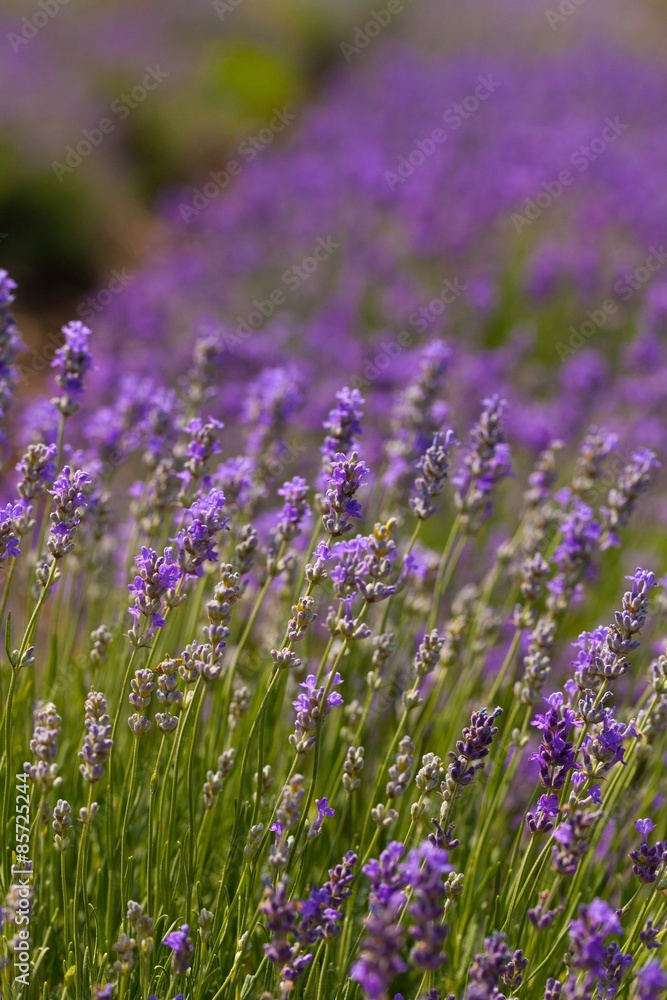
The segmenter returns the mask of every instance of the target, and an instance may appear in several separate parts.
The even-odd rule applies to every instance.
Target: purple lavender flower
[[[437,398],[442,389],[452,351],[443,340],[431,340],[420,353],[418,373],[398,395],[391,414],[391,436],[386,447],[388,466],[382,482],[391,490],[392,494],[402,498],[410,487],[415,461],[423,455],[447,416],[448,406]]]
[[[286,481],[276,493],[285,500],[277,527],[278,533],[284,541],[289,541],[298,536],[302,529],[302,523],[311,511],[308,505],[308,495],[309,489],[306,480],[299,476],[295,476],[290,480]]]
[[[58,369],[55,382],[63,391],[62,397],[54,399],[54,403],[63,416],[70,416],[80,408],[79,400],[84,388],[84,376],[92,366],[92,356],[87,343],[92,331],[81,321],[73,321],[61,328],[65,338],[64,345],[56,351],[51,367]]]
[[[161,628],[165,623],[164,612],[166,608],[173,605],[175,598],[175,589],[182,576],[182,571],[178,561],[174,558],[172,549],[168,546],[161,557],[154,549],[143,546],[140,555],[134,559],[140,572],[128,586],[128,590],[134,596],[134,603],[129,609],[129,613],[135,618],[135,631],[142,617],[146,619],[146,627],[145,634],[150,635],[157,628]]]
[[[609,491],[608,506],[601,506],[600,515],[603,532],[601,542],[602,549],[620,545],[620,530],[628,525],[638,499],[649,487],[655,472],[660,466],[654,452],[643,447],[632,454],[631,460],[620,475],[617,485]]]
[[[27,510],[22,502],[7,504],[6,508],[0,508],[0,565],[9,558],[17,558],[21,552],[19,545],[20,536],[18,530],[18,525]]]
[[[218,432],[224,428],[224,423],[214,418],[204,420],[198,417],[193,420],[184,428],[190,439],[187,445],[185,454],[186,458],[185,465],[187,482],[204,479],[210,462],[213,456],[220,453],[221,447],[218,438]]]
[[[326,492],[327,513],[323,515],[323,526],[331,537],[339,537],[352,530],[351,519],[361,517],[361,505],[354,497],[357,491],[364,483],[368,470],[364,462],[360,460],[357,452],[352,452],[348,460],[343,453],[336,454]]]
[[[639,972],[636,979],[638,1000],[663,1000],[667,993],[667,972],[662,969],[659,962],[652,960],[645,965]]]
[[[561,540],[552,559],[559,571],[548,585],[550,596],[548,607],[560,613],[566,609],[580,581],[588,569],[596,552],[600,547],[601,528],[595,517],[592,509],[577,497],[573,497],[571,510],[564,517],[561,526]],[[568,492],[563,491],[562,497]]]
[[[543,714],[538,714],[532,724],[542,732],[542,740],[539,750],[529,758],[538,762],[540,770],[540,780],[544,787],[557,790],[563,787],[568,773],[576,768],[574,746],[567,738],[575,722],[575,713],[564,702],[562,693],[557,692],[546,699],[551,708]]]
[[[223,492],[217,489],[211,489],[205,497],[197,500],[185,511],[184,518],[185,525],[171,541],[175,542],[176,559],[184,577],[200,577],[203,572],[202,565],[208,561],[217,562],[216,536],[222,531],[228,529],[228,519],[222,512],[226,502]]]
[[[642,837],[641,847],[630,852],[629,856],[633,862],[633,873],[644,883],[652,883],[656,881],[658,873],[667,860],[667,841],[658,841],[649,848],[648,837],[654,828],[654,824],[649,818],[635,821],[635,827]]]
[[[443,922],[445,901],[446,901],[443,877],[454,869],[449,863],[447,851],[435,847],[428,841],[423,841],[416,850],[411,851],[401,868],[412,891],[407,910],[413,922],[408,931],[415,942],[410,957],[419,971],[434,970],[445,962],[443,947],[448,931],[447,925]]]
[[[404,945],[404,933],[397,923],[396,917],[405,900],[406,875],[399,863],[405,848],[400,842],[391,842],[378,859],[372,859],[362,870],[372,880],[369,899],[370,913],[364,922],[364,934],[358,959],[352,967],[350,977],[361,985],[364,992],[371,1000],[377,1000],[384,996],[395,976],[406,970],[407,965],[401,955]]]
[[[92,784],[96,783],[104,776],[105,768],[113,742],[111,738],[112,727],[107,710],[107,703],[105,697],[100,693],[91,688],[85,703],[85,713],[84,724],[87,731],[82,748],[79,752],[78,757],[82,762],[79,769],[85,780]]]
[[[39,443],[30,445],[27,451],[17,464],[16,469],[22,476],[17,488],[20,497],[26,500],[31,500],[43,493],[47,487],[51,486],[55,477],[55,464],[57,453],[57,448],[55,444],[47,445]]]
[[[438,431],[434,436],[431,444],[425,451],[419,461],[417,467],[419,474],[415,480],[414,487],[417,496],[410,498],[410,507],[417,518],[424,520],[436,513],[439,508],[432,503],[433,499],[442,492],[449,468],[449,453],[452,446],[456,441],[453,430],[449,430],[444,434]]]
[[[504,420],[508,405],[506,401],[495,396],[484,400],[482,414],[470,433],[470,447],[462,468],[452,480],[457,488],[455,498],[464,531],[471,533],[477,530],[492,511],[492,496],[499,482],[511,473],[511,460],[509,447],[504,440]]]
[[[15,363],[17,355],[24,347],[23,343],[17,332],[10,308],[15,299],[14,292],[16,288],[16,284],[9,276],[6,270],[0,269],[0,439],[4,441],[6,437],[5,425],[9,408],[13,398],[14,390],[18,377],[18,371]]]
[[[534,811],[529,811],[526,815],[526,821],[531,833],[537,834],[550,832],[554,826],[552,819],[560,813],[558,796],[554,794],[552,795],[542,795]]]
[[[361,421],[363,414],[362,407],[365,401],[358,390],[344,387],[336,393],[337,404],[329,413],[323,424],[326,434],[321,450],[324,476],[330,476],[335,462],[339,459],[341,453],[346,455],[357,447],[360,437],[363,432]]]
[[[53,702],[37,703],[33,715],[33,734],[30,744],[30,748],[35,758],[35,763],[24,762],[24,771],[44,794],[61,784],[63,779],[58,776],[58,765],[54,763],[57,752],[62,722]]]
[[[164,938],[163,943],[173,951],[171,964],[173,973],[177,975],[183,975],[189,970],[194,952],[194,946],[189,935],[189,925],[185,924],[178,929],[172,932]]]
[[[350,850],[344,857],[342,863],[329,870],[329,880],[323,884],[321,888],[313,888],[308,898],[301,903],[301,916],[298,933],[300,941],[310,945],[321,939],[330,940],[338,935],[343,914],[342,907],[345,901],[351,894],[351,887],[354,880],[354,869],[358,860],[357,855]]]
[[[297,899],[288,900],[287,881],[283,878],[274,887],[268,880],[260,907],[265,919],[266,926],[271,936],[271,942],[263,946],[267,959],[279,968],[281,977],[280,988],[282,997],[288,996],[294,984],[304,972],[313,957],[311,953],[303,953],[299,932],[299,915],[302,905]]]
[[[469,973],[470,982],[465,996],[467,1000],[501,1000],[501,995],[497,988],[498,984],[510,965],[512,954],[506,943],[505,935],[497,931],[484,940],[484,951],[476,955]]]
[[[616,942],[606,943],[607,936],[622,933],[618,914],[599,898],[589,904],[580,906],[578,918],[571,921],[569,929],[570,945],[566,961],[572,971],[564,984],[564,996],[571,998],[593,995],[614,996],[626,971],[633,963],[632,955],[622,953]]]
[[[70,466],[66,465],[54,483],[52,488],[48,491],[54,499],[54,511],[50,514],[51,526],[48,548],[55,559],[60,559],[74,548],[73,538],[81,520],[80,511],[88,506],[88,496],[92,483],[90,476],[85,472],[78,470],[73,475]]]
[[[329,806],[327,797],[323,797],[322,799],[316,800],[317,817],[308,830],[307,839],[311,840],[320,835],[322,829],[322,825],[326,817],[331,817],[335,815],[335,810]]]
[[[303,690],[292,703],[296,713],[295,732],[289,736],[289,742],[298,754],[306,754],[315,746],[317,730],[332,709],[343,704],[343,699],[338,692],[331,690],[323,704],[325,685],[318,686],[315,675],[310,674],[300,686]],[[342,677],[336,673],[331,683],[332,688],[343,683]]]

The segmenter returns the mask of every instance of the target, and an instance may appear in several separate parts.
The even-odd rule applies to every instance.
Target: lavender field
[[[474,15],[405,5],[249,9],[252,1],[76,8],[43,0],[38,7],[3,11],[0,166],[0,692],[1,927],[0,978],[3,1000],[650,1000],[667,997],[667,501],[667,68],[658,43],[665,25],[649,5],[617,32],[620,14],[566,1],[546,9],[508,0],[474,39]]]

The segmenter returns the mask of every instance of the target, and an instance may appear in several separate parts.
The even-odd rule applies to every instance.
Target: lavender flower
[[[18,371],[15,363],[18,353],[24,346],[17,332],[11,310],[11,306],[15,299],[14,292],[17,286],[4,269],[0,269],[0,434],[3,441],[6,437],[5,425],[10,405],[13,398],[14,388],[18,378]]]
[[[298,915],[300,907],[299,901],[287,899],[287,881],[281,880],[274,888],[270,883],[266,885],[264,897],[260,906],[265,918],[267,928],[271,935],[271,943],[263,946],[268,960],[278,967],[281,978],[280,984],[281,1000],[288,997],[295,984],[312,960],[312,953],[303,953],[301,943],[298,938]],[[290,938],[296,939],[291,943]]]
[[[9,558],[17,558],[21,553],[19,546],[20,535],[19,530],[19,524],[26,511],[22,503],[10,503],[4,508],[0,508],[0,564],[4,562]]]
[[[584,974],[584,979],[587,989],[591,990],[596,980],[600,980],[603,991],[602,995],[613,995],[618,987],[619,982],[625,971],[632,962],[632,955],[622,955],[617,944],[606,944],[606,940],[610,935],[622,933],[618,913],[602,900],[596,899],[589,904],[580,906],[578,918],[571,921],[569,929],[570,947],[566,960],[572,970],[577,970],[569,978],[565,985],[565,996],[573,996],[576,972]]]
[[[178,561],[174,558],[172,549],[168,546],[161,557],[154,549],[143,546],[140,555],[134,559],[139,571],[132,583],[127,586],[134,599],[134,604],[128,609],[135,621],[135,629],[131,630],[131,641],[140,642],[141,637],[138,633],[138,628],[141,618],[145,619],[145,628],[144,635],[150,636],[155,629],[163,627],[165,620],[164,614],[167,608],[175,606],[178,601],[175,590],[182,576],[182,570]]]
[[[58,765],[54,763],[58,748],[58,742],[60,737],[62,721],[53,702],[46,702],[37,704],[33,713],[33,735],[29,746],[35,758],[35,764],[28,762],[24,763],[24,770],[29,776],[32,782],[45,794],[62,783],[62,778],[58,776]]]
[[[189,926],[185,924],[177,930],[173,931],[164,938],[163,944],[172,950],[172,959],[171,964],[174,975],[184,975],[190,968],[194,951],[194,946],[189,935]]]
[[[434,970],[445,962],[443,946],[449,929],[443,921],[446,897],[443,876],[454,869],[448,862],[448,853],[424,840],[416,850],[411,851],[402,868],[412,892],[407,910],[413,922],[408,931],[415,942],[410,954],[415,967],[420,970]]]
[[[470,984],[465,996],[467,1000],[500,1000],[502,995],[497,989],[499,982],[505,975],[510,967],[512,960],[512,955],[506,943],[505,935],[497,931],[484,940],[484,951],[476,955],[469,974]]]
[[[371,880],[369,901],[370,912],[364,923],[364,934],[358,959],[351,968],[350,978],[360,984],[366,996],[373,1000],[380,1000],[386,993],[394,978],[408,967],[401,954],[404,946],[404,932],[397,922],[397,914],[405,901],[406,876],[399,863],[405,848],[399,842],[391,842],[379,858],[371,860],[362,870]]]
[[[357,491],[364,483],[368,470],[364,462],[359,460],[358,452],[353,451],[348,460],[342,452],[335,456],[326,492],[326,512],[323,516],[323,526],[331,537],[339,537],[353,529],[350,520],[361,516],[361,505],[354,497]]]
[[[483,401],[483,410],[479,421],[473,428],[470,435],[470,447],[462,468],[452,480],[457,488],[455,498],[463,530],[469,533],[475,532],[492,511],[492,496],[499,482],[511,473],[511,461],[509,448],[504,439],[504,421],[508,403],[495,396]]]
[[[321,888],[313,888],[308,898],[301,903],[301,913],[298,931],[299,940],[308,946],[321,939],[332,940],[339,934],[341,921],[343,916],[342,908],[346,899],[351,895],[351,887],[354,880],[354,869],[358,860],[357,855],[350,850],[344,857],[341,863],[329,870],[329,880],[323,884]]]
[[[649,847],[648,836],[654,828],[653,822],[648,818],[635,821],[635,827],[642,837],[641,847],[630,852],[629,856],[633,862],[632,871],[644,883],[652,883],[656,881],[659,872],[667,861],[667,841],[657,841],[653,846]]]
[[[90,476],[82,471],[76,471],[73,475],[70,466],[66,465],[53,484],[53,488],[48,491],[54,499],[54,510],[50,515],[51,527],[48,548],[54,559],[61,559],[74,548],[73,538],[81,521],[80,512],[88,506],[88,496],[92,483]]]
[[[216,562],[218,557],[215,544],[217,535],[228,528],[228,518],[222,514],[226,501],[223,492],[213,488],[206,496],[196,501],[184,512],[184,527],[172,541],[174,542],[176,557],[182,575],[186,577],[198,577],[202,575],[204,562]]]
[[[63,416],[70,416],[80,408],[79,398],[83,393],[85,376],[92,366],[92,358],[88,345],[91,330],[81,321],[73,321],[61,328],[65,339],[63,346],[57,350],[51,365],[58,370],[55,383],[63,390],[62,396],[53,400],[54,404]]]
[[[296,475],[292,480],[286,481],[281,488],[277,491],[278,495],[283,497],[285,502],[283,506],[277,528],[280,537],[285,541],[290,541],[299,535],[302,529],[302,522],[310,511],[308,504],[308,486],[306,480]]]
[[[659,1000],[667,995],[667,972],[662,969],[659,962],[652,960],[645,965],[639,972],[637,976],[637,994],[638,1000]]]
[[[363,432],[361,422],[363,415],[362,407],[365,401],[358,390],[345,387],[336,393],[337,405],[329,413],[328,417],[323,424],[326,434],[321,450],[323,471],[326,476],[330,476],[334,465],[339,459],[341,454],[346,455],[355,449],[359,442],[359,438]]]
[[[633,453],[631,460],[623,470],[615,487],[610,490],[607,506],[600,507],[600,515],[603,532],[601,542],[602,549],[620,545],[620,530],[626,527],[635,509],[637,500],[649,488],[655,472],[660,466],[654,451],[644,448]]]
[[[104,776],[105,768],[113,742],[111,738],[112,727],[107,710],[107,703],[105,697],[100,693],[91,688],[85,703],[85,713],[84,724],[87,731],[82,748],[77,755],[82,762],[79,769],[85,780],[91,784],[98,782]]]
[[[477,773],[485,768],[485,759],[498,729],[493,723],[503,711],[498,707],[489,716],[486,707],[472,713],[470,725],[462,730],[462,739],[456,742],[457,753],[449,751],[448,756],[451,762],[447,768],[447,775],[441,786],[441,795],[443,799],[443,805],[441,809],[441,823],[448,813],[453,802],[474,779]]]
[[[16,464],[16,469],[22,476],[17,488],[20,497],[28,501],[34,499],[45,491],[47,487],[51,486],[55,477],[55,464],[57,453],[56,444],[47,445],[40,443],[30,445],[20,461]]]
[[[296,713],[295,732],[289,736],[289,742],[296,752],[301,755],[308,753],[315,746],[317,730],[332,709],[343,704],[343,698],[335,690],[331,690],[324,702],[325,685],[318,686],[315,675],[310,674],[300,686],[303,690],[292,703]],[[341,675],[337,673],[327,684],[330,689],[343,683]]]
[[[569,772],[576,769],[574,746],[567,738],[575,722],[575,713],[564,704],[564,699],[562,693],[556,693],[549,696],[546,700],[550,707],[544,714],[538,714],[532,724],[541,731],[542,741],[539,750],[530,757],[539,763],[540,773],[540,780],[544,787],[555,790],[562,788]]]
[[[435,514],[439,508],[431,502],[443,491],[449,468],[449,452],[452,445],[456,443],[454,432],[450,430],[444,434],[439,432],[434,435],[432,443],[419,460],[417,467],[419,474],[415,480],[414,488],[417,495],[410,499],[410,506],[415,516],[421,520],[425,520]]]
[[[601,528],[590,507],[575,496],[570,512],[564,516],[561,526],[561,540],[554,555],[554,561],[559,571],[548,585],[550,593],[548,604],[549,609],[560,614],[566,609],[582,578],[590,566],[594,555],[600,546]]]

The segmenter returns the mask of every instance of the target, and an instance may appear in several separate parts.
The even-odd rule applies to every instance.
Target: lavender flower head
[[[52,488],[48,491],[54,499],[54,511],[50,514],[51,526],[48,548],[55,559],[62,558],[74,548],[73,538],[81,521],[80,512],[88,506],[88,497],[92,484],[91,478],[86,472],[79,470],[72,474],[71,466],[66,465],[54,483]]]
[[[470,447],[462,468],[452,480],[457,487],[455,498],[463,529],[469,533],[476,531],[492,511],[492,496],[499,482],[511,473],[511,460],[509,447],[504,441],[504,422],[508,405],[506,401],[495,396],[483,401],[483,409],[479,420],[470,433]]]
[[[337,405],[329,413],[328,418],[324,421],[323,426],[327,433],[321,448],[323,471],[326,476],[331,475],[334,463],[338,460],[340,453],[347,454],[359,444],[359,438],[363,432],[361,421],[363,414],[362,407],[365,401],[358,390],[344,387],[336,393]]]
[[[667,841],[657,841],[653,846],[649,846],[648,837],[655,827],[650,818],[635,821],[635,827],[642,837],[641,847],[630,852],[629,856],[633,862],[632,870],[642,883],[651,883],[655,882],[661,869],[667,862]]]
[[[420,459],[417,466],[419,474],[415,480],[414,487],[416,495],[410,499],[410,506],[413,512],[420,520],[424,520],[436,513],[439,508],[433,505],[433,499],[442,492],[449,468],[449,453],[452,446],[456,441],[453,430],[448,430],[445,434],[438,432],[434,435],[431,445],[426,450]]]
[[[6,270],[0,269],[0,437],[3,441],[6,436],[4,425],[13,396],[15,384],[18,380],[18,373],[15,362],[18,354],[24,345],[16,330],[11,308],[15,298],[14,293],[17,285],[9,276]]]
[[[194,946],[189,935],[189,925],[185,924],[178,929],[172,932],[164,938],[163,944],[172,950],[172,970],[175,975],[183,975],[189,970],[194,952]]]
[[[201,576],[203,572],[202,566],[206,562],[216,562],[218,557],[215,545],[216,537],[220,532],[228,528],[228,519],[222,512],[226,502],[224,494],[221,490],[213,489],[204,497],[197,500],[186,510],[184,518],[185,526],[172,541],[175,543],[176,558],[183,576]]]
[[[56,383],[63,391],[62,396],[53,400],[55,406],[65,417],[74,414],[80,407],[79,398],[84,390],[84,376],[92,366],[92,358],[88,345],[91,330],[82,322],[74,321],[61,328],[65,338],[64,345],[56,351],[51,367],[57,368]]]
[[[638,1000],[663,1000],[667,994],[667,971],[664,971],[658,961],[652,960],[643,967],[638,974],[636,982],[637,984],[637,996]]]
[[[21,552],[19,545],[20,536],[18,528],[26,512],[26,508],[22,502],[10,503],[5,507],[0,509],[0,565],[9,558],[17,558]]]
[[[161,628],[165,623],[164,613],[167,607],[174,606],[177,600],[175,590],[182,576],[181,566],[174,556],[171,547],[167,547],[161,557],[154,549],[143,546],[140,555],[134,559],[139,572],[128,586],[128,591],[134,596],[134,604],[128,609],[135,621],[135,634],[142,616],[145,620],[145,634],[150,635],[157,628]]]
[[[372,859],[362,870],[372,880],[369,899],[370,912],[364,923],[364,934],[358,959],[351,968],[350,978],[360,984],[366,996],[372,1000],[379,1000],[385,996],[394,978],[408,968],[402,956],[405,938],[403,929],[398,925],[397,916],[405,901],[406,876],[399,863],[404,850],[403,844],[394,841],[383,851],[378,859]]]
[[[343,704],[343,697],[336,691],[331,689],[324,703],[325,685],[318,686],[315,675],[310,674],[300,686],[303,690],[292,703],[296,713],[295,732],[289,736],[290,743],[298,754],[306,754],[315,746],[317,730],[332,709]],[[331,680],[331,688],[343,683],[341,675],[337,673]]]
[[[443,877],[454,869],[448,862],[448,852],[434,846],[427,840],[409,854],[407,859],[401,867],[408,883],[412,889],[408,912],[413,922],[408,931],[415,942],[411,952],[411,957],[417,969],[424,971],[437,969],[445,960],[443,948],[448,929],[443,920],[446,899]]]
[[[84,724],[87,731],[82,748],[79,752],[78,756],[81,761],[80,770],[85,780],[91,784],[98,782],[104,776],[105,768],[113,742],[111,738],[112,727],[107,710],[107,703],[105,697],[100,693],[91,688],[85,703],[85,713]]]
[[[326,496],[327,513],[323,514],[323,526],[331,537],[339,537],[352,530],[351,519],[361,518],[361,505],[354,497],[359,488],[363,485],[369,471],[364,462],[360,460],[357,452],[352,452],[349,459],[342,453],[338,453],[335,457],[325,496]]]
[[[284,499],[284,503],[277,526],[278,535],[285,541],[290,541],[301,533],[303,520],[309,515],[308,496],[309,488],[306,480],[299,476],[296,476],[286,482],[276,492]]]

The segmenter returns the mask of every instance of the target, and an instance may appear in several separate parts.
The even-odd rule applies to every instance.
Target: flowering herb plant
[[[508,404],[497,395],[482,400],[472,427],[456,426],[445,405],[450,350],[439,339],[425,345],[396,400],[381,449],[363,446],[382,420],[358,389],[342,386],[292,478],[280,476],[287,424],[304,399],[287,369],[267,369],[247,396],[245,450],[228,458],[225,426],[207,413],[213,396],[196,363],[188,377],[130,408],[127,398],[97,418],[111,426],[126,412],[113,455],[89,434],[87,384],[94,370],[94,338],[82,323],[70,323],[53,361],[56,395],[42,405],[54,432],[32,441],[3,473],[8,500],[0,515],[3,629],[2,824],[9,837],[2,864],[3,979],[6,996],[98,998],[371,998],[649,998],[667,995],[667,973],[660,958],[667,912],[667,838],[662,775],[667,721],[667,655],[652,656],[665,603],[655,569],[628,566],[627,536],[660,468],[655,453],[639,446],[610,473],[620,453],[617,436],[594,426],[574,449],[552,439],[530,466],[507,432]],[[3,407],[7,459],[16,447],[11,412],[21,343],[11,316],[15,285],[2,271]],[[592,618],[591,604],[602,573],[613,581],[617,607]],[[20,825],[12,791],[19,779],[29,788],[30,823]]]

